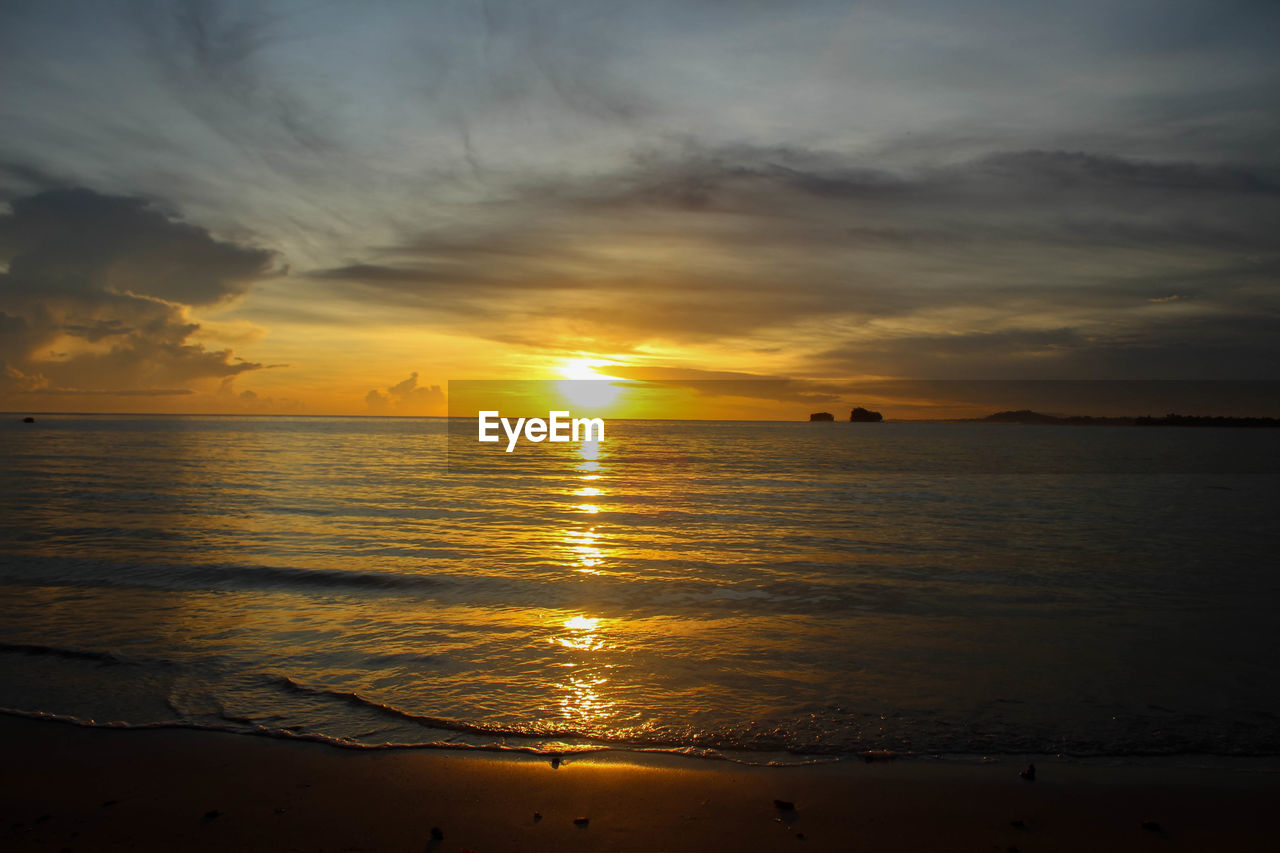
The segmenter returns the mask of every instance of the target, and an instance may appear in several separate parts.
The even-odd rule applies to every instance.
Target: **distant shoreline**
[[[942,422],[1035,425],[1110,426],[1164,426],[1189,427],[1280,427],[1280,419],[1269,417],[1247,416],[1202,416],[1171,413],[1158,417],[1149,415],[1136,417],[1060,416],[1049,415],[1029,410],[999,412],[982,418],[948,419]]]

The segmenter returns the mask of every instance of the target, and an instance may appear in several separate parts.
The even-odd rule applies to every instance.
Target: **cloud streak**
[[[372,299],[434,311],[442,323],[467,325],[475,334],[510,334],[513,326],[555,323],[624,349],[663,340],[682,344],[782,334],[826,369],[894,375],[985,374],[998,368],[1058,374],[1089,370],[1145,376],[1161,365],[1187,367],[1187,352],[1205,360],[1194,373],[1250,376],[1276,368],[1274,334],[1280,330],[1280,296],[1267,284],[1280,264],[1280,189],[1264,174],[1240,165],[1149,162],[1075,152],[1008,152],[929,169],[887,171],[835,152],[742,147],[713,150],[682,145],[666,153],[647,152],[616,172],[579,180],[534,181],[509,189],[494,217],[487,202],[473,209],[482,242],[457,242],[450,233],[426,232],[366,263],[315,271],[311,277],[356,289]],[[1236,335],[1223,335],[1222,327],[1238,321]]]

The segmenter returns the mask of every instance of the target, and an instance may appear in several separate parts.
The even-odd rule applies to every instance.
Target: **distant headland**
[[[1152,426],[1262,427],[1280,427],[1280,419],[1268,417],[1195,416],[1170,413],[1160,417],[1147,416],[1135,417],[1061,416],[1049,415],[1025,409],[998,412],[984,418],[968,419],[959,422],[1030,424]]]
[[[981,418],[964,418],[942,419],[932,422],[1038,425],[1163,426],[1200,427],[1280,427],[1280,419],[1272,417],[1261,417],[1201,416],[1170,413],[1160,417],[1146,416],[1134,417],[1094,416],[1085,415],[1059,416],[1046,414],[1027,409],[999,411]],[[851,412],[849,420],[853,422],[881,422],[884,418],[881,412],[871,411],[863,407],[856,407]],[[809,422],[829,422],[835,420],[834,414],[827,412],[810,413]]]

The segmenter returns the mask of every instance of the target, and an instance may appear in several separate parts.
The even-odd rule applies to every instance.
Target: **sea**
[[[1083,759],[1280,757],[1280,430],[952,423],[845,423],[613,420],[603,442],[460,447],[445,418],[40,415],[32,425],[11,414],[0,419],[0,707],[6,713],[103,726],[208,728],[370,749],[392,746],[507,751],[569,757],[598,750],[669,753],[752,764],[799,764],[891,756],[929,758],[1046,755]]]

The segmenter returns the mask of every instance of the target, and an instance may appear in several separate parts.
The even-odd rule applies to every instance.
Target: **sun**
[[[621,390],[620,378],[600,372],[598,368],[617,363],[599,359],[576,358],[567,360],[559,368],[560,374],[566,378],[556,383],[558,392],[571,404],[578,407],[597,408],[610,405],[616,400]]]
[[[567,359],[558,370],[565,379],[574,380],[601,380],[618,379],[619,377],[609,376],[599,372],[597,368],[615,363],[604,360],[581,358]]]

